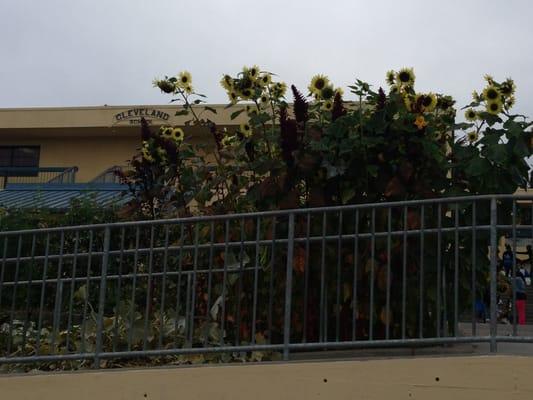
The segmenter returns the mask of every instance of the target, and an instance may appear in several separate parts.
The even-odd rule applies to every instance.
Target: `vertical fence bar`
[[[104,236],[103,250],[101,271],[100,282],[100,286],[97,321],[95,354],[94,357],[94,368],[98,369],[100,366],[100,355],[102,352],[102,339],[103,323],[106,293],[107,271],[109,259],[110,239],[110,228],[108,225],[105,229]]]
[[[516,206],[516,202],[513,198],[512,203],[512,231],[513,251],[512,280],[512,300],[513,320],[512,322],[513,326],[513,336],[517,336],[517,307],[516,284],[516,262],[517,258],[516,245],[516,213],[517,211]]]
[[[182,278],[183,258],[183,250],[185,231],[185,227],[183,223],[180,226],[179,252],[178,255],[178,273],[176,293],[176,302],[174,322],[174,347],[177,347],[178,332],[180,315],[181,299],[181,282]]]
[[[420,251],[419,286],[419,338],[423,338],[424,318],[424,238],[425,216],[425,209],[424,205],[421,205],[420,218]]]
[[[390,337],[390,302],[391,280],[391,243],[392,221],[392,208],[388,206],[387,213],[387,267],[386,275],[387,273],[386,290],[386,317],[385,338],[388,340]]]
[[[57,276],[56,285],[56,294],[54,306],[53,323],[52,335],[51,340],[51,345],[52,353],[56,353],[56,345],[55,341],[59,330],[60,323],[61,307],[63,290],[63,286],[62,273],[65,232],[61,230],[60,243],[59,256]]]
[[[49,232],[46,237],[45,256],[43,266],[43,270],[41,286],[41,292],[39,309],[38,324],[36,334],[36,355],[40,355],[40,347],[41,333],[43,317],[43,312],[45,295],[46,285],[46,280],[48,263],[50,236]],[[7,245],[7,237],[5,242]],[[5,259],[5,251],[4,253],[4,261]],[[84,342],[82,340],[82,347]]]
[[[120,250],[118,270],[118,277],[116,293],[115,302],[115,319],[114,323],[113,346],[113,351],[117,351],[117,344],[119,336],[119,330],[118,332],[119,322],[119,318],[124,318],[120,314],[120,301],[122,285],[122,275],[124,255],[125,235],[125,229],[123,226],[121,230]]]
[[[436,314],[437,337],[441,337],[441,282],[442,278],[441,273],[441,257],[442,221],[442,205],[443,204],[439,203],[437,209],[437,266],[437,285]]]
[[[226,303],[225,299],[226,295],[227,273],[228,263],[227,263],[229,251],[229,238],[230,220],[226,218],[225,223],[225,240],[224,249],[223,272],[222,284],[221,301],[221,325],[220,346],[224,345],[225,327],[225,311]],[[269,341],[270,341],[272,325],[271,327],[271,314],[269,314]],[[272,259],[272,269],[275,262]],[[271,313],[271,308],[268,312]]]
[[[133,338],[134,326],[135,310],[136,286],[137,278],[138,258],[139,252],[140,230],[139,226],[136,226],[135,237],[135,246],[133,272],[132,283],[131,302],[131,306],[129,318],[129,323],[128,340],[127,347],[128,351],[131,351]]]
[[[32,240],[30,258],[30,263],[28,269],[28,280],[26,298],[26,306],[24,314],[24,322],[22,344],[23,349],[26,344],[26,337],[29,323],[30,311],[30,304],[32,288],[33,274],[34,259],[35,255],[36,241],[36,235],[35,232],[32,236]],[[68,332],[67,334],[67,344],[68,342]],[[66,347],[68,348],[68,344]]]
[[[321,261],[320,284],[320,307],[319,338],[320,342],[327,341],[327,332],[324,332],[325,314],[326,314],[325,307],[326,302],[325,299],[325,263],[326,241],[326,227],[327,221],[326,212],[323,212],[322,231]]]
[[[0,307],[2,303],[2,291],[4,283],[4,277],[6,266],[7,253],[8,243],[8,236],[6,236],[5,238],[4,236],[4,241],[3,252],[1,269],[0,274]]]
[[[497,329],[497,255],[497,200],[493,196],[490,201],[490,298],[490,315],[490,352],[497,352],[497,340],[496,342]]]
[[[192,346],[193,342],[194,322],[195,318],[196,298],[197,272],[198,267],[199,237],[199,222],[196,222],[195,226],[194,241],[193,266],[192,284],[191,293],[191,306],[190,321],[188,325],[189,328],[188,339],[189,346],[193,347]]]
[[[341,270],[342,248],[342,234],[343,214],[341,210],[339,213],[339,220],[337,252],[337,269],[336,274],[337,276],[336,289],[336,341],[338,342],[340,338],[340,313],[341,307],[340,303],[341,295]]]
[[[272,231],[271,254],[270,272],[269,287],[269,291],[268,312],[267,316],[268,328],[269,335],[268,342],[270,345],[272,337],[273,311],[273,299],[274,283],[275,261],[275,255],[276,233],[276,228],[277,220],[275,216],[272,219]]]
[[[405,205],[403,212],[403,241],[402,264],[402,312],[401,333],[402,339],[406,339],[406,308],[407,286],[407,225],[408,219],[407,217],[408,213],[408,209]]]
[[[167,276],[168,258],[169,236],[169,225],[165,225],[164,253],[163,256],[163,267],[162,284],[161,295],[160,318],[160,329],[158,343],[158,348],[162,348],[163,344],[163,339],[165,328],[165,308]],[[211,239],[211,244],[213,241]]]
[[[85,352],[86,348],[86,343],[85,336],[87,325],[87,312],[89,304],[89,299],[91,278],[92,254],[94,230],[93,232],[92,228],[89,232],[89,243],[87,264],[86,283],[86,287],[84,299],[83,314],[82,320],[81,335],[81,344],[82,352]],[[49,239],[47,243],[48,245]]]
[[[236,345],[239,346],[240,345],[241,337],[240,338],[242,320],[241,311],[241,300],[243,288],[244,270],[244,251],[245,229],[245,222],[244,218],[241,218],[240,225],[240,235],[239,258],[238,280],[237,289],[236,316]]]
[[[455,229],[454,234],[454,241],[455,245],[454,250],[454,334],[457,338],[459,334],[459,203],[455,203],[455,214],[454,225]]]
[[[304,276],[304,289],[303,320],[303,324],[302,343],[307,343],[307,334],[308,312],[308,303],[309,281],[310,271],[309,254],[309,250],[310,242],[309,244],[310,234],[310,228],[311,218],[310,213],[307,213],[306,236],[305,254],[305,258],[304,269],[305,267]]]
[[[259,257],[260,247],[259,243],[260,237],[260,217],[256,217],[255,255],[254,271],[253,286],[252,323],[251,338],[251,343],[255,344],[256,327],[257,313],[258,285],[259,265]]]
[[[146,295],[145,293],[146,298],[144,318],[143,341],[143,350],[147,350],[147,341],[148,333],[149,319],[151,314],[152,298],[152,287],[153,281],[152,277],[153,271],[153,254],[154,244],[155,228],[152,224],[150,231],[150,243],[148,265],[148,273]]]
[[[352,341],[356,341],[357,317],[358,304],[357,301],[358,267],[358,262],[359,240],[358,236],[359,234],[359,209],[355,209],[354,234],[354,247],[353,266],[352,301]]]
[[[69,303],[69,308],[67,322],[67,327],[66,348],[69,349],[71,331],[72,329],[72,319],[74,298],[75,286],[76,282],[78,250],[79,244],[79,232],[80,231],[76,230],[75,237],[74,258],[72,262],[72,273],[70,290]]]
[[[375,208],[372,208],[371,215],[371,254],[370,285],[370,294],[369,317],[369,340],[373,340],[374,310],[374,297],[375,275]]]
[[[213,272],[214,245],[215,235],[215,226],[214,221],[211,221],[210,226],[210,241],[208,267],[208,283],[207,296],[206,319],[206,324],[209,320],[209,318],[211,307],[212,288]],[[205,333],[204,342],[204,347],[207,347],[208,343],[209,335]]]
[[[292,285],[293,263],[294,239],[294,220],[295,218],[294,213],[290,213],[289,218],[288,227],[287,256],[286,279],[285,302],[284,331],[284,337],[283,358],[286,362],[289,358],[289,351],[291,328],[291,315]]]
[[[20,262],[22,243],[22,235],[19,234],[18,240],[16,261],[15,270],[14,282],[13,287],[12,301],[10,314],[9,331],[9,335],[7,347],[7,354],[11,353],[11,348],[13,340],[13,332],[14,318],[16,302],[16,291],[18,284],[19,276]]]
[[[474,200],[472,204],[472,265],[471,270],[472,268],[472,284],[471,288],[472,292],[472,336],[477,336],[476,311],[476,293],[477,287],[476,280],[476,240],[477,242],[476,233],[476,201]],[[483,300],[483,293],[482,298]]]

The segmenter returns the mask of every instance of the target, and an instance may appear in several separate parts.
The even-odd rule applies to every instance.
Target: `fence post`
[[[490,352],[497,352],[497,343],[496,339],[497,331],[497,244],[497,202],[495,197],[492,196],[490,206]]]
[[[105,304],[106,280],[109,257],[110,239],[110,228],[108,225],[105,229],[104,236],[102,263],[101,272],[100,287],[97,319],[96,338],[96,344],[94,360],[94,368],[100,368],[100,355],[102,351],[102,340],[103,320]]]
[[[291,311],[292,289],[293,254],[294,246],[294,213],[289,214],[287,245],[287,257],[286,280],[285,303],[284,326],[284,339],[283,358],[286,362],[289,358],[289,350],[291,327]]]

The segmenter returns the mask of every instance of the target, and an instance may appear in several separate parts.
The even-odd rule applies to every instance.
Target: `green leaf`
[[[215,110],[214,108],[207,106],[206,106],[203,108],[207,111],[209,111],[215,114],[217,114],[216,108]]]
[[[233,120],[238,117],[241,113],[245,111],[245,109],[241,109],[236,111],[231,114],[230,119]]]

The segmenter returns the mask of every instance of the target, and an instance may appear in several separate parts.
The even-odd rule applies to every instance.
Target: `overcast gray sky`
[[[415,67],[418,91],[437,91],[453,95],[461,106],[470,100],[471,90],[483,88],[483,74],[490,73],[499,81],[511,75],[518,85],[516,111],[533,116],[533,1],[527,0],[371,0],[269,0],[265,1],[215,0],[0,0],[0,107],[153,104],[163,104],[169,100],[151,85],[153,78],[185,69],[192,73],[195,88],[209,96],[209,102],[226,102],[225,93],[218,83],[223,73],[236,73],[244,64],[256,64],[279,75],[284,81],[305,88],[313,73],[326,73],[336,85],[345,87],[357,78],[382,86],[386,70],[408,66]]]

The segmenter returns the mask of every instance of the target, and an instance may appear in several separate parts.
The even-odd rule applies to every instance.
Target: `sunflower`
[[[322,105],[322,109],[326,111],[331,111],[333,107],[333,102],[330,100],[326,100]]]
[[[487,102],[486,109],[490,114],[497,115],[501,113],[503,109],[503,105],[501,101],[490,101],[492,102]]]
[[[507,78],[500,86],[500,93],[504,96],[511,96],[515,93],[516,87],[514,82],[511,78]]]
[[[229,92],[228,90],[228,97],[231,104],[236,104],[238,101],[238,94],[234,90],[230,90]]]
[[[171,134],[172,138],[177,142],[182,142],[184,139],[184,132],[181,128],[177,127],[173,128],[172,127]]]
[[[412,68],[403,68],[397,73],[396,77],[398,81],[399,84],[407,86],[411,86],[413,85],[415,80],[415,76],[414,72]]]
[[[433,136],[434,140],[439,141],[443,138],[443,133],[441,131],[437,131],[433,133]]]
[[[232,145],[232,144],[234,140],[234,136],[224,136],[221,141],[221,143],[224,147]]]
[[[240,123],[240,128],[239,130],[243,135],[246,139],[247,138],[251,137],[252,133],[252,129],[250,125],[251,124],[245,123],[241,124]]]
[[[268,95],[264,94],[260,97],[260,102],[265,105],[268,104],[269,100],[270,100]]]
[[[396,76],[395,72],[392,70],[391,70],[386,73],[386,81],[389,86],[391,86],[395,84]]]
[[[515,97],[513,96],[509,96],[505,103],[506,108],[509,109],[513,107],[515,103]]]
[[[253,96],[254,92],[251,88],[246,88],[241,91],[241,97],[246,100],[251,98]]]
[[[246,67],[243,68],[243,73],[248,76],[253,80],[257,79],[259,76],[260,72],[260,68],[256,65],[253,66],[248,68]]]
[[[141,152],[143,159],[148,160],[146,161],[153,162],[154,160],[154,159],[150,152],[148,142],[145,141],[144,140],[143,145]]]
[[[309,86],[308,87],[309,90],[312,94],[319,95],[324,88],[329,85],[329,80],[326,76],[318,74],[313,77]]]
[[[153,82],[154,87],[158,87],[162,92],[167,93],[172,93],[176,90],[175,84],[167,80],[159,80],[155,79]]]
[[[259,82],[264,86],[266,86],[270,84],[271,82],[271,74],[269,73],[263,73],[259,78]]]
[[[191,74],[187,71],[183,71],[179,73],[178,78],[178,83],[180,87],[184,88],[192,84],[192,79]]]
[[[420,131],[421,130],[427,126],[427,122],[425,120],[424,116],[420,115],[418,115],[414,123]]]
[[[325,100],[328,100],[335,96],[335,91],[331,85],[329,85],[325,87],[320,91],[320,95],[319,97]]]
[[[489,102],[495,102],[499,100],[500,100],[501,95],[497,87],[491,85],[487,87],[486,87],[483,92],[484,99]]]
[[[256,106],[248,105],[246,107],[246,112],[248,116],[253,116],[258,114],[258,110]]]
[[[489,85],[493,85],[494,83],[494,78],[490,75],[488,74],[486,74],[484,75],[484,79]]]
[[[220,81],[221,86],[227,91],[228,91],[232,90],[233,86],[233,81],[230,75],[225,74]]]
[[[470,108],[465,111],[465,117],[467,121],[474,122],[477,118],[477,113],[474,109]]]
[[[344,90],[341,88],[339,87],[335,89],[335,97],[338,93],[341,97],[344,95]]]
[[[473,131],[467,133],[467,137],[469,141],[470,142],[472,143],[477,141],[478,140],[478,136],[477,132]]]
[[[429,93],[424,95],[421,101],[424,108],[427,112],[431,112],[435,109],[437,104],[437,100],[436,95],[432,93]]]
[[[184,89],[185,92],[189,94],[193,93],[193,89],[192,85],[187,85]]]
[[[279,98],[284,97],[287,87],[285,83],[283,82],[278,82],[274,85],[273,90],[274,97]]]

